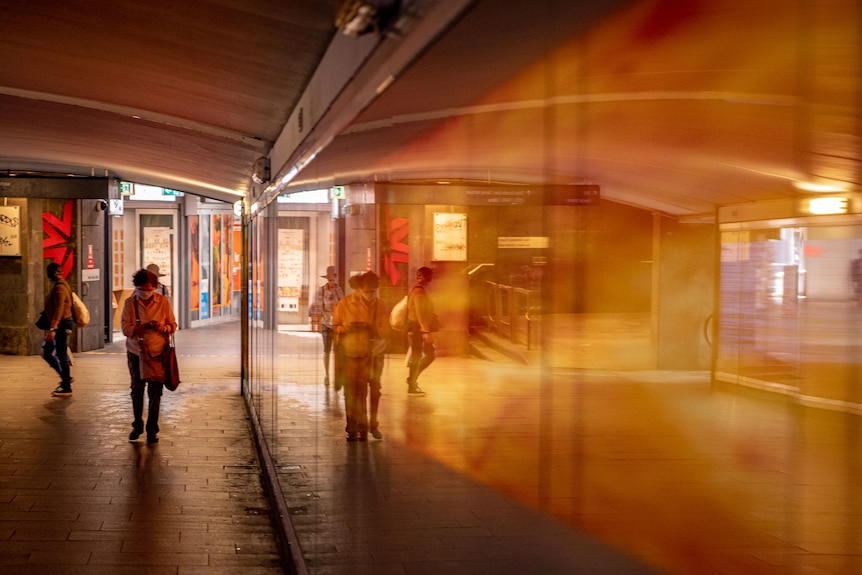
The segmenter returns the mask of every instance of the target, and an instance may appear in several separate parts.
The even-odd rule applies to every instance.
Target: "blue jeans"
[[[68,354],[68,343],[74,323],[71,317],[59,322],[53,341],[44,343],[42,355],[43,359],[60,375],[61,379],[60,386],[66,390],[71,390],[70,360]]]

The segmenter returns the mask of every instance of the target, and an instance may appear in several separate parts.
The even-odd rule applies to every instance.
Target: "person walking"
[[[50,321],[49,329],[45,333],[44,342],[42,348],[42,358],[62,377],[57,388],[51,393],[53,397],[67,397],[72,395],[71,360],[68,353],[68,344],[74,323],[72,315],[72,292],[70,287],[63,279],[61,266],[53,262],[46,267],[46,274],[52,285],[50,290],[45,299],[44,308],[47,317]]]
[[[140,269],[133,276],[134,292],[125,302],[121,318],[122,330],[126,338],[127,362],[130,375],[130,390],[133,412],[132,432],[128,435],[130,441],[137,440],[146,429],[148,443],[158,443],[160,401],[162,396],[166,372],[166,367],[161,355],[169,343],[169,337],[177,330],[177,323],[168,299],[155,291],[159,285],[158,276],[146,269]],[[148,413],[145,427],[143,417],[144,389],[148,394]]]
[[[416,282],[408,293],[407,314],[407,327],[410,350],[408,366],[409,374],[407,379],[408,395],[415,396],[424,396],[425,392],[418,386],[418,379],[420,375],[436,358],[436,348],[434,342],[434,333],[439,330],[439,327],[433,304],[426,291],[426,287],[433,280],[433,271],[427,267],[420,267],[417,271]]]
[[[384,352],[390,329],[388,318],[389,314],[386,304],[374,294],[379,286],[379,277],[373,272],[368,271],[356,279],[357,290],[341,300],[334,310],[334,325],[337,353],[341,356],[344,385],[347,441],[366,441],[369,433],[376,439],[383,439],[379,429],[378,410],[382,393],[380,379],[385,358]]]
[[[155,274],[159,278],[164,277],[168,274],[161,273],[160,268],[157,264],[151,263],[145,268]],[[166,297],[170,300],[170,292],[169,288],[165,285],[161,283],[161,280],[159,280],[159,285],[156,292]]]
[[[333,316],[334,310],[339,301],[345,297],[342,288],[336,283],[337,275],[335,266],[329,266],[326,271],[326,275],[320,276],[328,281],[317,290],[312,306],[311,318],[313,322],[319,322],[323,342],[325,375],[324,384],[328,387],[330,380],[330,359],[333,346]],[[336,392],[340,386],[340,381],[336,377]]]

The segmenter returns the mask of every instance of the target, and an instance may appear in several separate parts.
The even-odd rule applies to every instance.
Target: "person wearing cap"
[[[342,288],[336,283],[337,275],[335,266],[328,266],[325,274],[320,276],[328,281],[317,290],[311,307],[310,318],[313,322],[319,322],[323,342],[325,375],[324,384],[329,386],[330,364],[330,359],[333,346],[333,316],[336,305],[345,296]],[[337,392],[340,388],[341,381],[336,377],[335,387]]]
[[[356,291],[343,298],[335,308],[334,324],[338,353],[343,363],[347,441],[366,441],[369,433],[376,439],[382,439],[377,417],[381,391],[380,379],[384,361],[384,354],[390,330],[388,309],[385,303],[374,294],[379,286],[379,278],[374,272],[368,271],[356,277]]]
[[[161,273],[158,265],[151,263],[145,268],[154,274],[158,279],[165,276],[168,274]],[[158,286],[155,291],[165,297],[170,298],[169,292],[169,288],[163,284],[159,281]]]
[[[178,326],[169,301],[157,292],[158,278],[150,269],[141,269],[134,273],[132,279],[135,290],[125,302],[121,317],[122,331],[126,338],[127,364],[130,376],[130,393],[133,410],[132,430],[129,436],[129,441],[135,441],[146,431],[147,443],[158,443],[160,402],[163,392],[166,367],[161,355]],[[147,419],[144,423],[144,393],[146,389],[148,399]]]

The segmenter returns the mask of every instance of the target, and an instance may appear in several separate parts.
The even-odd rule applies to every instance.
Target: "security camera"
[[[108,201],[104,200],[105,199],[101,199],[96,202],[95,209],[98,212],[104,211],[108,209],[109,205]]]
[[[265,184],[269,182],[271,177],[271,172],[270,159],[266,157],[260,157],[254,164],[252,174],[253,181],[258,184]]]

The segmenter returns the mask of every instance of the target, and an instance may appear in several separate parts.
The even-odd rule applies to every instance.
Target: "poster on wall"
[[[304,232],[300,229],[278,229],[278,293],[279,311],[294,313],[299,313],[299,301],[302,290],[303,250],[303,242]]]
[[[158,265],[162,273],[171,271],[171,227],[143,227],[143,266],[154,264]],[[164,280],[166,284],[170,285],[169,280]]]
[[[190,294],[190,307],[193,316],[192,319],[198,319],[198,315],[200,308],[200,268],[199,253],[200,247],[199,220],[199,216],[191,216],[188,218],[190,233],[190,245],[191,259],[190,282],[191,293]]]
[[[467,261],[467,215],[463,213],[433,213],[433,253],[432,260],[437,261]]]
[[[231,287],[232,283],[232,266],[231,261],[233,236],[232,215],[228,214],[222,214],[222,235],[223,239],[221,248],[222,254],[222,278],[223,304],[227,310],[231,307],[233,292]]]
[[[238,292],[242,289],[241,276],[242,267],[241,266],[242,260],[241,256],[242,238],[242,233],[239,218],[233,225],[232,262],[232,290]]]
[[[202,215],[200,221],[200,240],[201,244],[200,257],[200,319],[208,319],[210,316],[210,277],[211,269],[210,265],[211,261],[210,224],[210,215]]]
[[[0,206],[0,256],[20,256],[20,206]]]
[[[221,315],[221,308],[223,300],[222,287],[222,265],[223,261],[222,254],[222,221],[220,215],[216,214],[212,216],[212,226],[211,243],[212,251],[211,256],[212,268],[210,288],[212,307],[212,316],[216,317]]]

